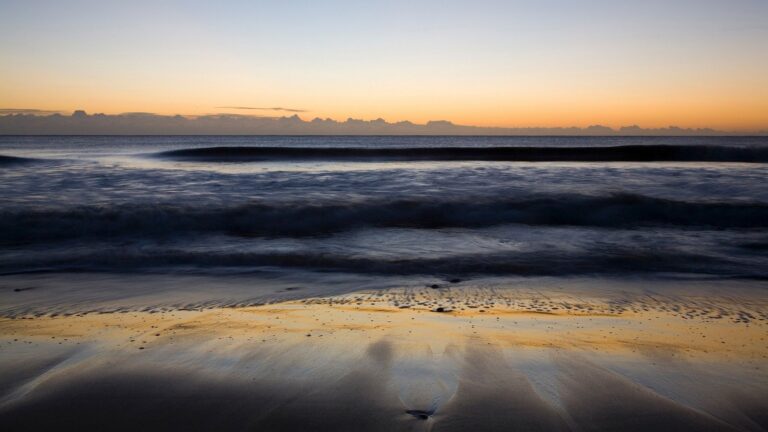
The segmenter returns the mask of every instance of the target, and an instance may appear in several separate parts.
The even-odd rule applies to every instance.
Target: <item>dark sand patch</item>
[[[505,430],[550,431],[568,430],[567,424],[556,410],[537,395],[524,375],[507,364],[498,348],[485,344],[480,340],[467,349],[458,389],[454,398],[438,414],[439,430],[452,431],[486,431]]]
[[[701,431],[710,430],[714,431],[739,430],[710,415],[676,403],[657,394],[646,388],[588,362],[569,356],[558,357],[561,374],[559,378],[563,400],[570,414],[581,430],[594,431],[619,430],[630,431],[671,431],[692,430]]]

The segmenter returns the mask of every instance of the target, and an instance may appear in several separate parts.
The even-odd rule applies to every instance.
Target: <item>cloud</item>
[[[126,112],[118,115],[128,117],[160,117],[161,115],[155,113],[147,112]]]
[[[241,120],[250,119],[270,119],[272,120],[281,118],[279,116],[259,115],[221,112],[219,113],[209,113],[200,115],[188,116],[188,118],[193,119],[206,119],[210,120],[223,119],[243,119]]]
[[[256,107],[234,106],[222,106],[215,108],[222,109],[250,110],[278,111],[286,112],[299,113],[308,112],[307,110],[301,109],[292,108],[276,107]]]
[[[495,135],[510,136],[515,135],[602,136],[632,135],[641,136],[698,135],[725,135],[729,133],[710,129],[689,129],[674,127],[648,129],[637,126],[629,126],[619,129],[596,125],[584,128],[574,127],[537,127],[515,128],[469,126],[456,124],[446,120],[432,121],[422,124],[405,121],[390,123],[383,119],[367,120],[349,118],[345,121],[337,121],[330,119],[317,119],[306,121],[295,114],[278,117],[271,117],[237,114],[217,114],[198,116],[164,115],[147,113],[101,114],[90,115],[80,109],[71,115],[51,114],[45,115],[35,110],[36,115],[16,115],[20,110],[0,110],[0,135],[39,135],[43,134],[58,135]]]
[[[60,113],[64,111],[52,110],[31,109],[17,108],[0,108],[0,115],[15,114],[21,114],[42,115],[46,115]]]

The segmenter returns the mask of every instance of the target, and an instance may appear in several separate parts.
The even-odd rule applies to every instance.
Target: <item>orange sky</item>
[[[539,1],[427,2],[405,9],[406,2],[371,3],[368,7],[338,0],[321,7],[308,2],[280,6],[266,2],[227,2],[224,8],[196,2],[158,5],[152,2],[115,6],[80,0],[67,8],[55,2],[4,2],[0,12],[0,107],[114,113],[129,112],[194,115],[224,112],[267,115],[291,115],[283,112],[218,109],[222,106],[284,107],[307,110],[299,115],[306,120],[317,117],[426,121],[446,119],[459,124],[508,127],[589,125],[663,127],[671,125],[741,131],[768,129],[768,31],[768,6],[763,2],[739,0],[740,8],[723,6],[723,2],[682,0],[673,5],[657,0],[621,6],[602,0],[576,9],[562,0],[544,1],[560,7],[550,14]]]

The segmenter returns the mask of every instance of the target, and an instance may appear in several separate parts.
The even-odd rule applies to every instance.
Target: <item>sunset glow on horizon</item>
[[[101,2],[93,1],[57,2],[1,0],[0,11],[0,107],[71,112],[80,108],[92,113],[151,112],[161,114],[200,115],[218,113],[277,116],[298,114],[302,118],[355,118],[424,123],[430,120],[448,120],[458,124],[501,127],[620,126],[713,128],[734,131],[768,130],[768,2],[756,0],[716,1],[712,0],[648,1],[641,2],[499,1],[277,2],[254,1],[202,2]],[[240,107],[283,108],[250,110]]]

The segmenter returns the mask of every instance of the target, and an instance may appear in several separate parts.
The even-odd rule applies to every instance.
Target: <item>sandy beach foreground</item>
[[[101,311],[86,313],[6,316],[0,320],[0,428],[7,431],[48,429],[115,430],[391,430],[475,431],[488,430],[768,430],[768,301],[762,289],[719,296],[685,293],[659,295],[644,291],[618,295],[583,289],[501,289],[446,282],[437,285],[354,292],[328,297],[313,297],[252,306]]]

